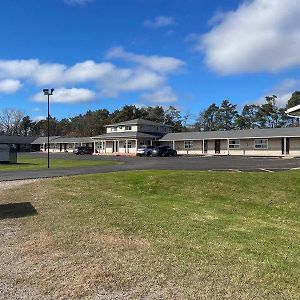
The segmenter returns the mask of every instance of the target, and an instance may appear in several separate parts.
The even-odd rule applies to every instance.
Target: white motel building
[[[90,137],[50,137],[50,152],[72,152],[77,146],[87,146],[93,148],[95,155],[135,155],[138,147],[152,145],[167,145],[177,150],[178,154],[187,155],[230,155],[253,156],[300,156],[300,127],[265,129],[237,130],[225,131],[195,132],[188,132],[174,133],[171,126],[142,119],[136,119],[106,126],[106,133],[98,136]],[[47,151],[47,137],[40,137],[31,143],[35,148],[41,151]]]

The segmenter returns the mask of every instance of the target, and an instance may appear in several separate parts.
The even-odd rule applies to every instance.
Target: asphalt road
[[[114,160],[122,164],[107,166],[93,166],[76,168],[60,169],[51,169],[24,171],[6,171],[0,173],[0,181],[13,180],[29,179],[78,175],[104,173],[120,171],[137,170],[203,170],[228,170],[240,172],[250,171],[273,172],[300,168],[300,159],[296,158],[289,159],[279,158],[235,157],[220,156],[216,157],[185,156],[169,157],[165,158],[159,157],[129,157],[95,156],[76,156],[72,154],[52,154],[51,157],[70,159]],[[42,156],[46,158],[46,154],[42,153],[36,153],[30,154],[26,153],[25,155],[29,155]]]

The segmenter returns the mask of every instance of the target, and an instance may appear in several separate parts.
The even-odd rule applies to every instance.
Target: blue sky
[[[24,1],[11,0],[2,0],[0,14],[1,45],[0,50],[0,108],[19,108],[36,120],[46,115],[45,97],[40,94],[43,88],[56,88],[52,103],[52,115],[61,118],[100,108],[115,109],[125,104],[176,106],[184,113],[189,112],[195,115],[213,102],[219,103],[224,99],[229,99],[240,107],[246,103],[260,102],[268,94],[277,93],[280,105],[284,105],[294,90],[299,89],[300,77],[300,26],[297,20],[300,12],[300,2],[292,0],[255,0],[251,1],[225,0],[200,1],[196,0],[31,0]]]

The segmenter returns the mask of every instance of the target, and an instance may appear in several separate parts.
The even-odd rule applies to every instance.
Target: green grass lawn
[[[23,187],[13,193],[5,193],[4,201],[16,201],[20,193],[35,206],[39,213],[37,216],[16,220],[23,227],[15,243],[26,242],[22,247],[26,254],[17,261],[28,266],[30,260],[36,272],[24,275],[24,280],[45,292],[53,291],[69,299],[78,299],[83,296],[96,295],[100,290],[120,299],[299,299],[300,291],[300,172],[294,171],[275,173],[240,173],[184,171],[140,171],[70,177],[39,182],[33,187]],[[51,272],[39,282],[38,278]],[[67,289],[64,282],[69,282]]]
[[[46,157],[20,156],[17,164],[0,164],[0,171],[9,171],[30,170],[34,170],[43,169],[47,168],[47,159]],[[54,158],[50,157],[50,167],[56,169],[63,168],[85,167],[89,166],[110,165],[116,164],[118,163],[113,161],[93,160],[84,160],[70,159]]]

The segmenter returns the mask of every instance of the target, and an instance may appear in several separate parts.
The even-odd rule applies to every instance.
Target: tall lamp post
[[[54,91],[54,89],[51,89],[49,92],[49,89],[43,89],[43,94],[47,96],[48,104],[47,122],[48,127],[47,140],[47,144],[48,168],[50,168],[50,151],[49,153],[50,147],[50,96],[52,96]]]

